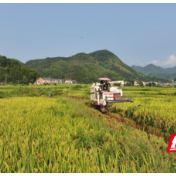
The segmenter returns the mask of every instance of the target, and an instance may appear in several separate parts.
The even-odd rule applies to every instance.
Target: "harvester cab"
[[[131,96],[123,96],[122,94],[122,90],[115,86],[112,85],[116,82],[110,82],[111,80],[107,78],[99,78],[100,82],[93,83],[90,90],[90,96],[92,103],[92,104],[96,105],[100,107],[101,112],[107,112],[108,109],[110,109],[109,105],[113,103],[134,102],[131,100]]]

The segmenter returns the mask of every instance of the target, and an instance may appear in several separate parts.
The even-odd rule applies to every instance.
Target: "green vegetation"
[[[146,84],[147,87],[156,86],[158,86],[153,82],[148,83],[150,84]]]
[[[130,68],[132,68],[137,72],[144,74],[148,76],[167,79],[173,80],[176,76],[176,67],[170,68],[163,68],[158,66],[152,65],[154,64],[150,64],[144,67],[138,66],[134,66],[134,65]]]
[[[65,79],[71,75],[72,74],[74,74],[72,78],[80,83],[89,83],[94,82],[96,81],[98,77],[107,77],[113,80],[132,80],[151,81],[151,77],[145,76],[144,74],[138,73],[132,69],[132,68],[125,64],[115,55],[111,52],[107,50],[99,50],[101,51],[96,51],[88,54],[84,53],[80,53],[70,57],[59,57],[49,58],[43,59],[31,60],[25,63],[29,66],[29,67],[35,69],[40,73],[42,77],[46,77],[59,78]],[[169,80],[163,79],[155,78],[155,81],[160,81],[164,82]]]
[[[142,81],[138,81],[136,82],[140,85],[138,86],[143,86],[143,85]]]
[[[38,72],[35,70],[28,67],[27,65],[23,64],[17,60],[15,59],[10,59],[0,55],[0,81],[5,81],[5,76],[6,74],[6,79],[8,84],[9,82],[17,84],[19,82],[21,84],[25,84],[32,83],[40,76]]]
[[[90,85],[80,84],[71,85],[71,89],[67,84],[61,84],[57,85],[50,85],[10,86],[4,85],[0,86],[0,108],[1,106],[0,116],[0,172],[94,172],[118,172],[122,173],[131,172],[162,172],[160,173],[176,172],[176,157],[174,153],[166,153],[168,142],[168,134],[174,132],[175,128],[175,111],[174,107],[176,99],[176,89],[167,87],[149,87],[145,88],[139,87],[123,87],[123,92],[124,96],[132,95],[135,103],[113,104],[110,113],[103,114],[90,105]],[[50,99],[48,95],[51,91],[53,95]],[[146,125],[149,127],[147,132]],[[167,126],[163,126],[164,122]]]
[[[176,76],[176,72],[174,73],[154,73],[156,74],[152,73],[147,75],[152,77],[153,76],[160,78],[168,79],[172,81],[172,79],[173,81]]]

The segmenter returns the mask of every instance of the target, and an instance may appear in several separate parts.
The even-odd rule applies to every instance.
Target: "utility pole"
[[[7,74],[5,74],[5,82],[7,85]]]
[[[71,77],[74,75],[72,74],[65,80],[68,80],[70,84],[69,89],[71,89]]]
[[[174,87],[173,83],[173,79],[172,81],[172,87],[171,85],[172,88],[172,92],[173,90],[173,85]]]

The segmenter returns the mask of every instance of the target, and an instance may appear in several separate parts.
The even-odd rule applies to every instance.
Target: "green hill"
[[[138,66],[134,66],[133,64],[132,68],[136,71],[144,74],[147,75],[151,73],[166,73],[167,71],[163,68],[158,66],[152,65],[154,64],[150,64],[144,67]]]
[[[124,63],[115,55],[111,52],[107,50],[100,50],[88,54],[84,53],[79,53],[73,56],[69,57],[53,57],[51,58],[31,60],[25,63],[29,66],[29,67],[35,69],[40,73],[42,77],[49,77],[66,79],[69,75],[73,74],[73,75],[72,79],[76,80],[79,82],[88,83],[96,81],[98,77],[107,77],[113,80],[136,80],[151,81],[151,77],[145,76],[144,74],[138,73],[133,69]],[[154,80],[159,81],[168,81],[166,80],[157,78]]]
[[[144,67],[138,66],[133,65],[131,68],[133,68],[136,72],[144,74],[148,76],[154,76],[159,78],[170,79],[174,79],[176,76],[176,66],[172,68],[163,68],[158,66],[152,65],[154,64],[150,64]]]
[[[5,81],[5,74],[7,78],[7,83],[11,82],[14,83],[18,83],[19,80],[19,83],[24,83],[26,84],[30,82],[32,83],[41,75],[35,70],[30,68],[26,65],[15,59],[10,59],[0,55],[0,81]]]
[[[167,79],[172,80],[176,80],[176,72],[174,73],[151,73],[147,75],[150,76],[155,76],[155,77]]]

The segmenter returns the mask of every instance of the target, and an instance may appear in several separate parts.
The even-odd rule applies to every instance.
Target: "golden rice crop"
[[[81,87],[72,86],[71,91],[68,86],[61,85],[57,86],[29,86],[26,91],[24,86],[20,90],[19,87],[7,86],[9,93],[3,97],[16,96],[25,96],[23,97],[17,97],[0,99],[0,172],[79,172],[176,172],[174,164],[176,157],[172,154],[166,153],[167,144],[163,139],[150,135],[150,140],[147,134],[119,123],[114,119],[107,118],[97,111],[93,113],[93,109],[89,111],[82,102],[73,102],[68,98],[61,97],[57,92],[63,89],[63,96],[67,96],[74,99],[79,97],[79,100],[88,98],[89,85]],[[144,91],[138,91],[134,88],[136,92],[133,92],[136,96],[134,103],[130,104],[118,104],[118,110],[122,109],[122,112],[127,116],[134,111],[134,116],[129,118],[139,119],[139,123],[153,123],[156,127],[160,127],[164,129],[172,129],[172,124],[175,120],[173,115],[175,111],[172,104],[176,100],[166,96],[153,95],[161,90],[149,91],[153,94],[145,98],[146,94],[139,94]],[[52,91],[56,94],[52,95],[58,98],[48,98],[48,93]],[[162,126],[165,119],[167,126]],[[1,92],[7,93],[4,87]],[[125,90],[124,93],[130,93],[130,91]],[[25,97],[34,95],[39,97]],[[131,111],[126,112],[131,106]],[[114,127],[113,129],[106,127],[108,126]],[[139,103],[142,106],[138,107]]]
[[[142,141],[137,140],[137,144],[133,144],[128,142],[132,140],[137,132],[133,131],[134,135],[130,137],[130,140],[126,137],[119,144],[119,140],[122,135],[127,133],[130,130],[120,129],[118,132],[105,127],[100,121],[95,120],[97,117],[91,117],[84,107],[84,106],[76,102],[70,102],[69,99],[63,98],[56,99],[52,98],[34,97],[27,97],[25,98],[16,98],[4,99],[0,101],[0,172],[82,172],[147,172],[168,171],[171,167],[169,163],[175,158],[168,155],[166,157],[167,161],[158,153],[153,152],[152,143],[147,142],[150,147],[147,150],[147,158],[140,154],[144,152],[140,146]],[[153,167],[153,163],[150,163],[151,156],[155,158],[155,164],[160,163],[160,159],[158,160],[158,155],[165,161],[165,165],[164,171],[161,166],[159,167]],[[143,167],[147,161],[148,167]],[[166,144],[162,141],[163,144],[166,150]]]
[[[170,94],[171,90],[173,94],[175,89],[168,88],[169,91],[167,91],[168,95],[158,95],[158,91],[153,91],[152,93],[152,89],[151,87],[151,91],[144,92],[140,91],[137,94],[137,91],[133,92],[132,91],[128,91],[123,94],[125,94],[129,95],[130,93],[133,97],[134,102],[132,103],[120,103],[115,105],[116,107],[116,112],[123,112],[123,115],[128,117],[134,120],[135,121],[139,124],[147,126],[151,126],[155,128],[161,129],[164,133],[168,135],[168,137],[172,134],[176,133],[176,110],[175,106],[176,100],[176,96]],[[164,92],[162,93],[166,93],[166,90],[161,91],[161,87],[159,92],[159,93]],[[139,93],[146,93],[145,95]]]

